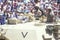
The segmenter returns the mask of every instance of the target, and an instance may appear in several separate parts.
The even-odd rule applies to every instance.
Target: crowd
[[[46,5],[46,7],[45,8],[43,8],[44,6],[42,7],[42,5],[44,5],[44,4],[40,3],[41,1],[39,1],[36,3],[36,2],[34,2],[34,0],[14,0],[12,1],[12,0],[0,0],[0,24],[5,24],[6,22],[5,21],[11,18],[16,18],[20,20],[23,20],[24,22],[28,22],[31,19],[31,20],[34,20],[34,17],[37,18],[41,17],[42,15],[45,15],[46,16],[47,14],[46,14],[46,10],[49,11],[47,10],[48,7],[51,7],[51,5],[50,4],[47,4],[50,5],[50,6],[48,6]],[[54,15],[54,13],[51,14],[51,15]],[[35,16],[33,17],[33,16]]]

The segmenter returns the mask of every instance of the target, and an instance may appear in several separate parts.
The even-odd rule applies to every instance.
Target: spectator
[[[2,14],[4,14],[3,11],[0,11],[0,23],[1,25],[5,24],[5,20],[6,20],[4,15]]]

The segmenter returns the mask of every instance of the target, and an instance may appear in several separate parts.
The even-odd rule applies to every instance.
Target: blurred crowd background
[[[29,12],[34,9],[35,2],[36,3],[39,1],[39,7],[43,9],[44,9],[50,6],[51,8],[52,6],[53,10],[58,10],[57,1],[57,0],[0,0],[0,9],[4,11],[11,11],[16,12],[14,11],[23,12]]]
[[[18,18],[18,19],[22,19],[26,21],[26,20],[29,20],[28,17],[25,16],[25,14],[34,15],[35,17],[36,15],[38,16],[41,15],[41,11],[39,15],[39,10],[38,10],[38,13],[36,13],[37,12],[35,8],[35,6],[38,6],[40,9],[42,9],[42,12],[44,11],[45,12],[47,8],[50,8],[53,12],[54,15],[58,15],[58,17],[60,17],[60,11],[59,10],[60,10],[60,3],[57,0],[0,0],[0,22],[1,22],[8,19],[8,18]],[[3,15],[3,17],[1,17],[1,15]],[[45,14],[46,15],[46,13]],[[5,19],[3,20],[3,19]],[[25,19],[27,19],[25,20]],[[2,19],[2,20],[1,19]]]

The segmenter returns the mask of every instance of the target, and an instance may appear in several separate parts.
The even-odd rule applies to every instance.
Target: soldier
[[[46,10],[47,16],[47,21],[48,23],[52,23],[53,22],[53,18],[54,14],[51,8],[52,7],[48,7]]]

